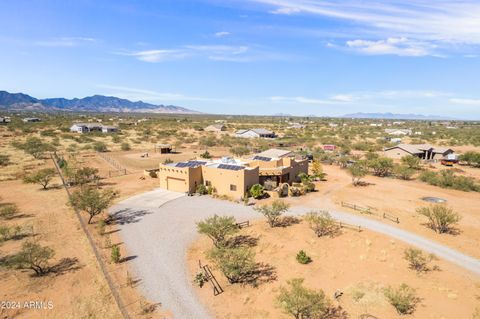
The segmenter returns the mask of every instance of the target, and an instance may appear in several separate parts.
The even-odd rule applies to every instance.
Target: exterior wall
[[[236,134],[236,137],[247,138],[259,138],[260,136],[260,135],[252,131],[249,131],[245,132],[241,134]]]
[[[288,183],[292,183],[298,181],[298,175],[302,173],[308,173],[308,159],[298,161],[289,157],[285,157],[274,161],[253,161],[247,164],[251,167],[259,167],[259,173],[263,176],[270,176],[273,180],[277,180],[277,182]],[[266,180],[263,177],[262,180]]]
[[[158,175],[160,187],[168,190],[180,192],[195,192],[198,185],[202,183],[201,167],[192,168],[188,167],[181,168],[162,164],[160,164]]]
[[[413,155],[400,148],[393,148],[385,151],[384,150],[384,155],[389,158],[396,159],[400,159],[403,157],[409,155]]]
[[[212,167],[202,166],[203,183],[210,185],[216,189],[218,195],[226,195],[235,198],[239,198],[243,197],[246,191],[253,185],[259,183],[258,173],[258,169],[243,169],[237,171]],[[236,189],[231,189],[232,184]]]

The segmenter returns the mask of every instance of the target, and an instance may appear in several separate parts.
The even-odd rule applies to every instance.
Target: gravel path
[[[154,191],[132,197],[113,207],[109,212],[119,221],[121,230],[120,234],[129,252],[133,255],[131,261],[135,275],[142,279],[141,286],[146,297],[155,302],[160,302],[167,309],[171,310],[175,318],[212,318],[200,301],[191,287],[192,275],[188,274],[185,262],[186,251],[190,244],[197,236],[195,222],[214,214],[223,215],[233,215],[239,221],[261,217],[252,208],[230,202],[212,199],[206,196],[200,197],[187,197],[182,194],[158,189]],[[338,211],[331,211],[332,216],[342,222],[360,226],[387,235],[427,251],[480,275],[480,261],[449,248],[411,233],[386,224],[358,216]],[[300,215],[312,209],[295,205],[290,211],[290,215]]]

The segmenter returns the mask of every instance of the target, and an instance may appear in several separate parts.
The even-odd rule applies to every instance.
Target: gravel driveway
[[[121,230],[120,234],[128,250],[132,256],[131,263],[136,276],[142,280],[140,284],[144,294],[150,300],[161,303],[165,309],[171,310],[175,318],[213,318],[198,299],[194,291],[191,287],[192,277],[187,272],[185,260],[186,250],[197,235],[195,222],[214,214],[223,215],[233,215],[239,221],[261,217],[251,207],[220,200],[213,199],[207,196],[197,197],[187,197],[182,194],[159,189],[132,197],[113,207],[109,212],[119,221]],[[427,251],[480,275],[480,261],[427,239],[389,225],[362,217],[339,211],[331,211],[332,216],[343,222],[361,226],[368,229],[390,236]],[[296,206],[290,209],[290,215],[300,215],[312,209]]]

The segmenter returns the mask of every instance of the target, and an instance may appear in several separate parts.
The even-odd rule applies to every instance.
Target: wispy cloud
[[[321,99],[311,98],[300,96],[293,97],[277,96],[273,96],[268,98],[274,102],[292,102],[304,104],[320,105],[333,104],[338,103],[340,102],[335,100],[329,99]]]
[[[98,40],[94,38],[86,37],[60,37],[58,38],[54,38],[43,40],[35,41],[34,40],[33,45],[37,46],[54,47],[75,47],[83,45],[90,44],[97,42]]]
[[[115,85],[101,84],[96,86],[105,90],[103,94],[110,95],[134,101],[141,101],[153,103],[160,103],[182,101],[215,101],[219,102],[223,100],[221,99],[203,97],[191,96],[179,93],[164,92],[160,92],[149,90]]]
[[[369,54],[394,54],[406,56],[424,56],[444,47],[458,50],[458,46],[480,46],[480,2],[476,0],[451,1],[447,0],[426,1],[410,0],[401,1],[395,0],[387,0],[379,2],[375,0],[356,1],[350,0],[343,1],[323,0],[248,0],[252,2],[264,5],[270,13],[287,15],[298,14],[314,15],[349,21],[352,29],[362,28],[367,33],[372,36],[366,40],[351,40],[350,45]],[[402,46],[398,43],[390,43],[392,41],[402,40]]]
[[[389,39],[376,41],[362,40],[360,39],[347,41],[346,46],[352,50],[363,54],[372,55],[387,55],[410,56],[415,57],[431,55],[435,55],[434,50],[436,46],[425,42],[413,41],[406,38],[387,38]]]
[[[146,50],[130,52],[116,52],[117,55],[132,56],[141,61],[153,63],[156,63],[189,58],[205,58],[214,61],[243,62],[250,62],[264,60],[282,59],[284,57],[280,54],[274,53],[245,45],[225,45],[209,44],[207,45],[185,45],[181,47],[173,49],[164,49]]]
[[[214,35],[215,37],[220,38],[226,37],[230,35],[231,35],[231,33],[226,31],[218,31],[220,32],[216,32]]]

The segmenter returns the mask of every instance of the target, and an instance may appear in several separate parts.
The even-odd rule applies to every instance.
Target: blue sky
[[[339,115],[356,112],[383,112],[446,115],[459,118],[480,119],[480,5],[479,1],[410,0],[358,1],[300,0],[162,0],[155,1],[47,0],[28,1],[0,1],[0,90],[26,93],[36,97],[82,97],[95,94],[103,94],[160,104],[172,104],[212,113],[247,114]]]

